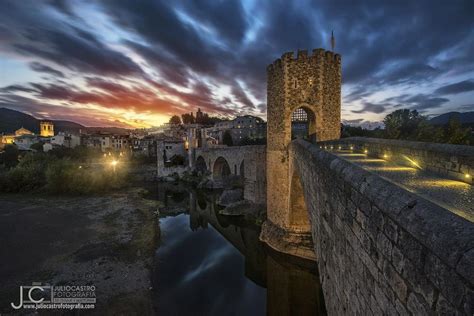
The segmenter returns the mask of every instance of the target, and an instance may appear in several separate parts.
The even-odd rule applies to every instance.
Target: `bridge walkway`
[[[444,178],[431,172],[422,169],[413,162],[413,167],[402,166],[390,161],[390,158],[384,159],[378,159],[370,157],[366,154],[353,152],[349,150],[343,150],[334,149],[329,151],[346,160],[380,176],[391,182],[436,204],[474,223],[474,186],[463,182]]]

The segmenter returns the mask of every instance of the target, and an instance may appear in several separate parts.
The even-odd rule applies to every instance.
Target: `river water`
[[[160,244],[155,255],[152,277],[154,310],[159,315],[325,315],[324,300],[315,263],[275,253],[263,245],[258,239],[260,230],[258,226],[241,218],[219,215],[215,194],[199,192],[178,186],[169,185],[156,188],[155,196],[165,205],[160,211]]]

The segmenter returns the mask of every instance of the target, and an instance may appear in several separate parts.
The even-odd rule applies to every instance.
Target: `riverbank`
[[[18,302],[19,286],[40,282],[44,284],[67,285],[92,285],[96,287],[97,304],[94,313],[101,314],[106,310],[108,314],[152,314],[150,270],[159,237],[159,228],[155,214],[161,202],[143,199],[143,190],[138,187],[130,187],[120,191],[103,195],[72,197],[64,197],[40,195],[8,194],[0,194],[0,239],[2,243],[0,250],[0,280],[0,313],[12,313],[10,302]]]

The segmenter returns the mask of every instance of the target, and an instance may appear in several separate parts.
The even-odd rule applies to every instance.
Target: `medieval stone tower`
[[[292,52],[286,53],[267,67],[267,212],[267,221],[263,227],[261,239],[279,250],[285,251],[286,245],[270,244],[271,235],[277,239],[296,244],[300,244],[302,238],[311,240],[309,223],[302,193],[296,197],[293,187],[301,187],[300,183],[291,183],[298,180],[292,173],[291,160],[289,156],[288,147],[292,139],[292,121],[304,120],[307,125],[307,139],[313,142],[340,138],[341,94],[341,56],[322,49],[315,49],[310,57],[306,51],[298,51],[295,59]]]
[[[54,126],[52,122],[46,121],[41,121],[40,124],[40,136],[43,137],[49,137],[54,136]]]

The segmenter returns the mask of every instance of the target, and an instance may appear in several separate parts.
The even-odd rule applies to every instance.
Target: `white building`
[[[30,150],[31,145],[32,145],[41,141],[39,137],[35,135],[30,135],[27,134],[16,137],[15,138],[14,143],[16,144],[19,150]]]
[[[80,145],[81,144],[81,140],[80,136],[62,132],[59,132],[58,134],[50,138],[51,145],[52,144],[62,146],[69,148],[73,148]]]

